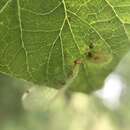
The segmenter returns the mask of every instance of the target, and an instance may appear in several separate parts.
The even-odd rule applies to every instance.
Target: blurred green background
[[[58,92],[55,90],[49,89],[45,87],[35,87],[30,84],[28,84],[23,81],[18,80],[1,74],[0,77],[0,130],[129,130],[130,126],[129,121],[130,123],[130,104],[129,102],[130,98],[129,94],[125,94],[122,98],[121,105],[115,109],[111,109],[107,107],[102,103],[101,99],[96,97],[92,95],[87,95],[80,93],[72,93],[62,94],[56,97],[55,101],[51,98]]]

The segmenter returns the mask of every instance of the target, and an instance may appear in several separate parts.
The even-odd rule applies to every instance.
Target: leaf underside
[[[44,84],[48,86],[56,88],[60,88],[72,74],[75,65],[75,61],[81,61],[79,72],[77,77],[70,87],[70,89],[74,91],[87,92],[87,93],[97,89],[101,87],[105,78],[109,73],[113,71],[121,59],[129,49],[130,45],[129,41],[130,33],[130,0],[1,0],[0,3],[0,71],[9,75],[29,81],[39,85]]]

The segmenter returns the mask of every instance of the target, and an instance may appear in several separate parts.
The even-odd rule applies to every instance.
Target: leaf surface
[[[129,41],[130,33],[130,1],[128,0],[57,0],[1,0],[0,3],[0,71],[9,75],[29,81],[38,84],[44,84],[51,87],[58,88],[65,84],[68,78],[72,75],[75,65],[80,61],[80,67],[78,75],[74,81],[71,85],[70,89],[76,91],[86,92],[90,92],[102,86],[104,80],[109,73],[113,71],[118,63],[125,54],[129,49],[130,45]]]

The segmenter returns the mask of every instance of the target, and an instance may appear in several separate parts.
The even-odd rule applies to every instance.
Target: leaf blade
[[[129,39],[130,34],[127,28],[129,28],[128,19],[129,21],[129,16],[124,12],[129,12],[130,10],[124,6],[127,0],[123,3],[118,0],[116,1],[122,5],[118,5],[118,7],[113,7],[116,5],[113,0],[98,0],[100,1],[82,0],[80,2],[77,0],[68,1],[70,0],[57,0],[52,2],[51,0],[45,1],[37,0],[39,1],[31,0],[26,1],[22,0],[11,0],[7,1],[5,0],[3,5],[0,9],[0,69],[1,72],[38,84],[44,84],[51,87],[58,88],[64,85],[67,80],[72,74],[75,64],[75,60],[80,60],[81,62],[79,74],[73,83],[70,89],[74,91],[89,92],[101,87],[107,75],[114,70],[117,64],[128,51],[130,46]],[[124,18],[125,16],[127,19],[127,26],[126,26]],[[122,6],[126,9],[122,14]]]

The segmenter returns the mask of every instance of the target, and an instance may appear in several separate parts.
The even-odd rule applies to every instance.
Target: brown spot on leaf
[[[93,53],[89,51],[87,54],[87,56],[91,58],[92,56],[93,58]]]
[[[26,93],[29,94],[31,92],[28,90],[26,90]]]
[[[75,66],[77,64],[82,64],[82,61],[78,59],[74,61]]]
[[[89,46],[90,49],[93,49],[94,48],[94,44],[92,42]]]
[[[100,52],[96,52],[92,55],[91,60],[92,62],[97,63],[102,63],[106,61],[107,61],[107,56],[104,54]]]

